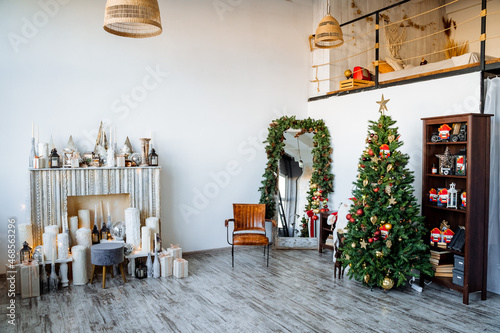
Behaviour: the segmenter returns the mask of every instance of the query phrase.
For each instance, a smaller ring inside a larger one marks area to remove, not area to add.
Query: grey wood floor
[[[471,295],[470,306],[462,305],[462,294],[433,285],[427,286],[421,294],[408,287],[386,291],[379,289],[371,290],[352,280],[334,278],[330,252],[320,254],[311,250],[276,250],[271,252],[270,267],[266,267],[261,248],[240,248],[236,249],[235,269],[231,268],[230,250],[212,251],[204,253],[188,254],[184,256],[189,262],[189,277],[184,279],[168,278],[139,280],[133,279],[124,284],[120,276],[107,280],[107,289],[101,289],[101,277],[92,285],[70,287],[38,298],[24,299],[17,298],[17,324],[15,328],[6,324],[6,284],[3,278],[1,285],[1,312],[0,332],[238,332],[445,332],[500,332],[500,295],[489,293],[487,301],[481,301],[479,293]]]

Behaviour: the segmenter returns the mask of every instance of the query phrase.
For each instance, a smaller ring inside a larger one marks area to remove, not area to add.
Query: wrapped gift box
[[[182,248],[176,245],[171,245],[171,247],[167,248],[167,253],[170,253],[173,257],[174,260],[180,258],[182,258]]]
[[[40,287],[39,268],[39,264],[33,264],[31,265],[21,265],[20,268],[21,273],[20,277],[21,283],[21,297],[23,298],[36,297],[40,296]]]
[[[167,277],[172,275],[173,273],[173,256],[169,253],[163,253],[159,255],[161,277]]]
[[[188,261],[184,259],[180,258],[174,260],[173,273],[173,275],[177,278],[181,278],[188,277]]]

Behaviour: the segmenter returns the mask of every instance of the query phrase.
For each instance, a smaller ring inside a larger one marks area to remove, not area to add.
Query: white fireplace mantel
[[[120,194],[129,194],[130,200],[130,207],[139,208],[141,215],[141,220],[151,216],[160,218],[160,175],[161,167],[135,167],[113,168],[101,167],[101,168],[47,169],[30,169],[30,186],[31,222],[33,226],[33,247],[42,244],[42,236],[45,225],[57,225],[61,227],[68,219],[68,210],[67,201],[68,196],[78,196]]]

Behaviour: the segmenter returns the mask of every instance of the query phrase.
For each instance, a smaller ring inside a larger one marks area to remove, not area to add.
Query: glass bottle
[[[99,243],[100,235],[99,230],[97,224],[97,218],[94,219],[94,224],[92,232],[92,245],[97,244]]]
[[[149,252],[148,255],[146,262],[147,272],[147,277],[149,278],[154,276],[153,267],[152,263],[151,252]]]
[[[155,278],[159,278],[160,276],[160,266],[159,262],[158,253],[159,252],[155,251],[155,256],[153,266],[153,277]]]
[[[101,223],[102,227],[100,231],[100,239],[105,240],[109,239],[108,238],[108,228],[106,226],[106,222],[105,224],[103,220]]]

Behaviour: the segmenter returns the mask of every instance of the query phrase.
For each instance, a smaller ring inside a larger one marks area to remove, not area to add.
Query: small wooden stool
[[[91,253],[92,273],[90,282],[92,285],[95,272],[95,266],[103,266],[103,281],[102,288],[105,289],[106,273],[106,266],[119,265],[120,271],[124,281],[126,284],[126,278],[124,273],[122,264],[124,260],[124,253],[123,244],[117,243],[108,242],[94,245],[91,248]],[[113,269],[111,268],[112,277],[114,277],[113,273]]]

